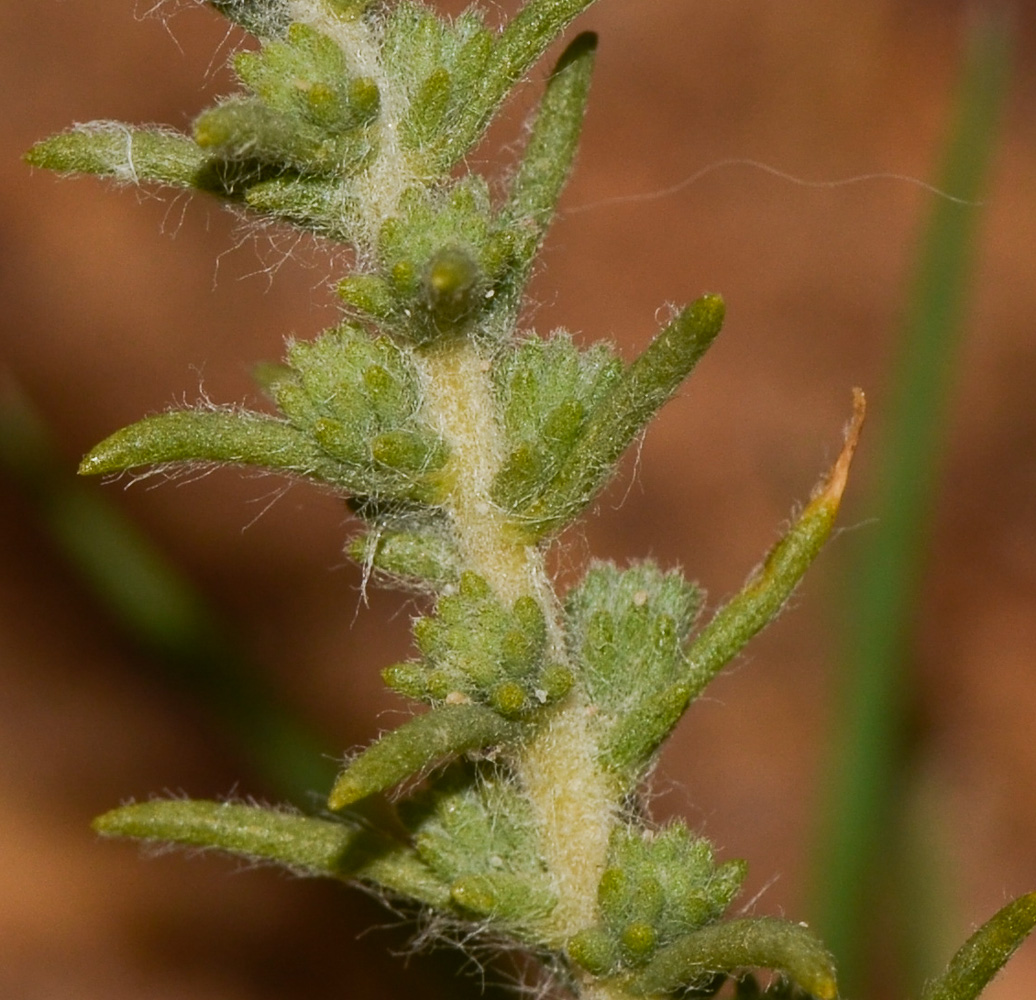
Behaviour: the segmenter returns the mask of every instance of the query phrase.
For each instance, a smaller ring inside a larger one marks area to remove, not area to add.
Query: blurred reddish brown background
[[[748,157],[815,181],[885,171],[927,180],[939,155],[968,9],[958,2],[672,0],[605,0],[581,20],[603,39],[581,159],[535,284],[534,323],[617,340],[627,358],[652,335],[659,305],[719,289],[729,301],[728,327],[686,391],[666,411],[565,558],[572,569],[592,554],[682,563],[717,599],[735,589],[836,450],[852,384],[868,389],[872,415],[842,524],[866,537],[868,495],[912,254],[933,196],[906,180],[872,180],[842,187],[803,187],[745,166],[724,166],[674,194],[617,204],[616,196],[658,194],[717,160]],[[141,656],[102,618],[49,547],[25,501],[5,482],[0,495],[0,996],[18,998],[253,1000],[329,997],[447,996],[434,960],[388,958],[406,934],[360,929],[393,920],[358,892],[175,854],[142,862],[133,846],[97,842],[88,819],[121,800],[169,790],[199,796],[267,794],[201,710],[154,680]],[[166,24],[130,3],[82,4],[37,0],[0,8],[0,60],[5,122],[0,192],[4,318],[0,362],[47,416],[70,468],[87,448],[119,425],[203,391],[218,402],[250,399],[249,365],[279,355],[285,334],[310,335],[330,320],[325,264],[318,251],[280,232],[249,236],[218,206],[31,173],[18,158],[33,141],[73,122],[104,118],[185,125],[225,83],[229,40],[219,19],[188,4]],[[1011,896],[1036,888],[1036,341],[1036,92],[1034,24],[1023,13],[1012,99],[988,198],[933,534],[916,650],[926,811],[955,882],[944,890],[957,940]],[[359,575],[340,553],[348,522],[339,503],[299,485],[268,507],[274,484],[223,471],[197,482],[108,490],[232,620],[285,702],[316,722],[333,754],[370,739],[401,706],[380,684],[377,669],[407,653],[406,601],[390,593],[359,599]],[[749,858],[756,912],[806,915],[808,862],[826,757],[839,723],[830,710],[839,661],[836,608],[849,546],[835,541],[787,614],[685,720],[658,770],[659,814],[685,813],[730,855]],[[988,993],[988,1000],[1028,1000],[1036,982],[1036,945],[1030,943]],[[515,122],[495,134],[504,145],[520,135]]]

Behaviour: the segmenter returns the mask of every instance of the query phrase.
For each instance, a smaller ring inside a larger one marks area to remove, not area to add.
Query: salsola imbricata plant
[[[627,365],[606,344],[582,348],[565,332],[540,337],[519,326],[524,289],[575,153],[594,58],[595,38],[577,35],[550,72],[517,165],[492,182],[464,165],[502,103],[552,42],[592,0],[529,0],[503,28],[490,28],[477,7],[451,20],[412,0],[211,0],[214,7],[258,40],[233,59],[241,90],[198,116],[190,134],[104,122],[81,126],[40,143],[27,156],[39,167],[208,192],[240,211],[353,247],[355,270],[337,279],[342,320],[315,340],[289,342],[283,362],[256,369],[271,406],[262,412],[206,404],[151,416],[110,436],[85,456],[81,472],[107,475],[144,467],[230,463],[309,479],[345,498],[362,528],[349,552],[381,580],[425,595],[428,614],[413,621],[414,658],[384,669],[385,684],[424,710],[347,761],[319,816],[230,802],[156,801],[118,808],[95,821],[100,833],[219,849],[304,872],[364,884],[448,928],[463,928],[536,955],[559,988],[600,1000],[715,993],[730,979],[739,997],[809,995],[832,1000],[838,993],[832,959],[808,927],[772,917],[724,917],[745,875],[742,861],[718,861],[710,844],[679,821],[659,828],[640,793],[661,744],[703,688],[781,608],[831,531],[862,422],[863,396],[857,392],[842,454],[740,593],[701,622],[702,594],[678,572],[646,561],[626,568],[595,563],[569,592],[560,594],[546,567],[547,550],[604,487],[623,453],[678,388],[721,329],[723,302],[711,294],[674,313],[645,351]],[[1011,903],[964,946],[925,1000],[970,1000],[1036,922],[1036,895]],[[754,968],[778,973],[759,981]]]

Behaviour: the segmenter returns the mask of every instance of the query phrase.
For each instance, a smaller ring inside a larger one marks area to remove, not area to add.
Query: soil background
[[[615,341],[628,359],[653,335],[662,305],[721,290],[729,305],[727,329],[560,558],[570,576],[592,555],[680,564],[718,600],[736,589],[837,451],[854,384],[868,390],[871,415],[837,539],[813,569],[789,613],[694,707],[664,754],[655,781],[658,816],[686,815],[730,856],[750,859],[753,911],[808,918],[810,855],[838,722],[839,636],[854,547],[866,544],[889,383],[918,235],[935,202],[922,186],[937,166],[970,9],[965,3],[873,0],[604,0],[580,21],[602,38],[583,150],[533,288],[529,323]],[[479,977],[452,982],[463,961],[449,955],[398,960],[408,936],[375,902],[350,889],[173,853],[142,861],[135,846],[97,841],[87,823],[114,803],[155,794],[271,796],[203,708],[162,681],[151,664],[98,610],[47,540],[32,505],[10,481],[0,485],[0,995],[21,1000],[241,1000],[477,996]],[[183,126],[227,85],[226,59],[239,40],[205,9],[170,3],[166,22],[133,4],[34,0],[0,7],[0,76],[4,124],[0,165],[0,367],[44,414],[70,470],[90,446],[119,426],[203,392],[221,403],[251,400],[250,365],[279,357],[285,335],[310,336],[332,321],[325,252],[282,231],[250,233],[216,205],[32,173],[18,158],[32,142],[73,122],[103,118]],[[986,202],[938,493],[931,498],[930,545],[910,664],[912,783],[925,862],[944,877],[942,912],[950,945],[1009,898],[1036,887],[1036,356],[1036,25],[1022,9],[1009,114]],[[360,594],[360,574],[340,553],[353,528],[340,502],[318,492],[224,471],[192,482],[103,488],[183,569],[233,627],[282,702],[312,721],[332,756],[370,740],[402,711],[377,670],[407,655],[409,602],[393,593]],[[1029,942],[987,994],[988,1000],[1029,1000],[1036,982],[1036,944]],[[481,156],[511,155],[545,69],[541,67]],[[823,182],[883,172],[902,177],[808,186],[732,160],[755,159],[803,180]],[[872,932],[875,953],[893,955],[880,919]],[[880,913],[898,912],[895,878]]]

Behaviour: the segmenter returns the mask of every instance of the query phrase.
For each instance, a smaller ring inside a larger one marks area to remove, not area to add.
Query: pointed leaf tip
[[[725,314],[724,300],[717,294],[706,294],[682,310],[656,335],[648,346],[626,369],[587,420],[581,435],[556,473],[543,490],[521,512],[520,531],[529,539],[539,539],[559,530],[587,506],[611,476],[621,455],[665,403],[674,395],[720,332]]]
[[[847,427],[843,448],[832,468],[816,487],[813,497],[785,534],[770,551],[761,567],[753,573],[741,591],[717,612],[709,623],[693,640],[687,651],[692,689],[695,696],[760,630],[777,617],[808,568],[829,538],[847,481],[849,470],[865,417],[865,398],[861,390],[853,389],[853,414]]]
[[[849,471],[855,452],[866,416],[866,398],[862,389],[854,387],[852,391],[853,401],[853,413],[846,427],[843,447],[826,480],[817,491],[814,502],[820,502],[837,507],[847,484]]]
[[[340,466],[326,455],[316,444],[287,422],[264,414],[233,410],[199,410],[172,411],[147,417],[116,432],[93,448],[83,459],[79,467],[80,475],[112,474],[143,466],[204,462],[259,466],[314,478],[336,485],[342,485]]]

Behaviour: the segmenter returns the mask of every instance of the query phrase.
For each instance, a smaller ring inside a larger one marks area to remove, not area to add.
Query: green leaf
[[[367,273],[353,273],[340,281],[337,286],[338,294],[349,308],[379,323],[385,323],[391,318],[396,304],[392,289],[387,280],[379,274]]]
[[[601,760],[610,770],[638,775],[650,763],[659,747],[675,726],[688,706],[692,692],[689,684],[680,683],[644,699],[628,714],[619,718],[602,749]]]
[[[120,182],[137,184],[151,182],[175,186],[211,190],[218,187],[206,154],[190,137],[170,130],[134,127],[112,122],[95,122],[78,126],[35,144],[24,157],[29,164],[63,173],[79,173],[110,177]]]
[[[303,176],[287,173],[276,177],[258,180],[248,186],[243,198],[249,207],[265,215],[276,217],[306,230],[340,242],[350,243],[355,241],[357,230],[357,201],[340,179],[318,176]]]
[[[1036,891],[1023,896],[1006,905],[976,931],[952,958],[945,972],[924,989],[921,1000],[974,1000],[999,971],[1036,925]]]
[[[347,552],[359,563],[372,566],[399,581],[419,581],[440,588],[457,581],[460,574],[459,557],[456,548],[447,534],[435,525],[424,532],[388,531],[374,530],[351,543]]]
[[[190,847],[212,847],[238,855],[281,863],[309,873],[339,876],[352,870],[348,858],[359,837],[359,830],[341,823],[304,816],[296,813],[240,804],[190,800],[171,800],[141,803],[120,807],[104,814],[93,821],[94,830],[103,835],[170,842]]]
[[[587,505],[613,473],[615,463],[662,405],[670,399],[718,334],[724,318],[724,302],[718,295],[706,295],[686,308],[663,329],[646,349],[625,371],[587,420],[583,434],[541,496],[520,513],[520,533],[531,540],[537,540],[564,527]]]
[[[512,185],[509,199],[501,215],[514,223],[531,224],[537,238],[525,242],[522,269],[527,269],[554,214],[557,203],[572,166],[583,121],[596,52],[597,36],[591,33],[582,33],[571,42],[556,64],[532,126],[518,173]]]
[[[596,344],[585,350],[577,348],[568,334],[559,331],[548,338],[528,337],[494,358],[492,371],[495,393],[502,416],[508,444],[513,450],[494,488],[498,500],[512,506],[514,497],[522,496],[520,489],[508,492],[507,480],[530,482],[537,486],[543,483],[536,477],[547,468],[553,474],[559,461],[566,457],[585,427],[587,413],[596,409],[622,375],[623,364],[605,344]]]
[[[440,878],[451,885],[466,876],[505,873],[538,884],[537,893],[550,886],[540,855],[540,839],[534,813],[510,773],[487,762],[475,764],[465,761],[455,763],[434,776],[413,795],[400,802],[398,808],[399,817],[412,838],[421,860]]]
[[[659,830],[648,832],[632,826],[620,827],[612,835],[607,865],[598,887],[598,909],[604,926],[620,936],[632,924],[646,921],[654,928],[658,945],[665,946],[714,921],[723,913],[739,890],[746,873],[746,865],[739,860],[716,865],[712,845],[707,839],[693,835],[683,823],[675,822]]]
[[[546,49],[575,17],[592,4],[595,0],[529,0],[498,37],[476,91],[466,91],[469,99],[461,107],[449,132],[445,134],[440,144],[437,159],[445,169],[458,161],[478,139],[501,104]]]
[[[206,0],[210,5],[225,17],[259,38],[278,37],[285,33],[291,21],[292,14],[290,4],[285,0]]]
[[[557,904],[556,896],[524,875],[507,872],[492,873],[465,875],[455,881],[451,886],[451,898],[462,910],[518,928],[546,919]]]
[[[449,903],[449,892],[407,847],[364,826],[306,816],[296,813],[240,804],[193,800],[172,800],[133,804],[115,809],[93,820],[93,828],[103,836],[132,838],[170,843],[187,847],[216,849],[252,860],[270,861],[307,874],[374,882],[394,892],[443,908]]]
[[[414,624],[415,640],[424,660],[394,666],[383,674],[387,684],[401,693],[434,704],[468,701],[489,705],[508,718],[533,714],[562,698],[571,685],[572,677],[567,668],[547,661],[547,628],[543,612],[532,596],[519,597],[510,608],[498,600],[483,578],[471,571],[460,573],[456,590],[439,598],[434,616],[417,619]]]
[[[624,982],[625,989],[634,996],[651,996],[676,990],[682,986],[699,982],[704,975],[755,967],[771,969],[785,973],[802,988],[820,1000],[834,1000],[838,994],[835,969],[831,957],[816,936],[802,925],[764,916],[719,922],[692,933],[659,951],[645,968]]]
[[[406,122],[409,144],[413,147],[419,149],[438,136],[442,129],[442,122],[449,106],[453,90],[453,82],[451,74],[445,67],[441,66],[433,70],[420,85],[411,100]]]
[[[581,583],[570,591],[565,600],[566,629],[571,655],[592,705],[620,720],[632,715],[645,700],[670,690],[673,684],[686,682],[686,660],[682,649],[690,635],[703,598],[699,588],[685,580],[679,570],[665,572],[648,559],[623,569],[602,561],[592,564]]]
[[[247,411],[223,410],[183,410],[150,416],[116,432],[93,448],[80,463],[79,472],[85,475],[117,473],[138,466],[199,462],[210,462],[260,466],[310,477],[347,488],[341,467],[333,461],[308,438],[283,420]]]
[[[493,710],[479,705],[444,705],[411,720],[400,727],[387,733],[352,762],[338,778],[329,797],[329,808],[338,810],[376,792],[388,789],[414,774],[451,756],[513,741],[521,731],[518,726],[505,720]]]
[[[372,151],[367,135],[360,129],[344,134],[329,133],[291,113],[272,108],[256,98],[230,98],[203,112],[195,121],[194,141],[214,157],[234,162],[257,162],[268,171],[287,167],[305,174],[324,174],[345,177],[355,172]]]
[[[847,431],[844,447],[830,473],[815,492],[814,497],[767,556],[763,564],[751,577],[741,592],[719,610],[686,650],[689,663],[688,675],[693,697],[697,696],[724,665],[730,661],[750,639],[778,615],[805,572],[819,553],[830,534],[838,510],[865,413],[863,393],[856,389],[854,396],[854,418]]]

